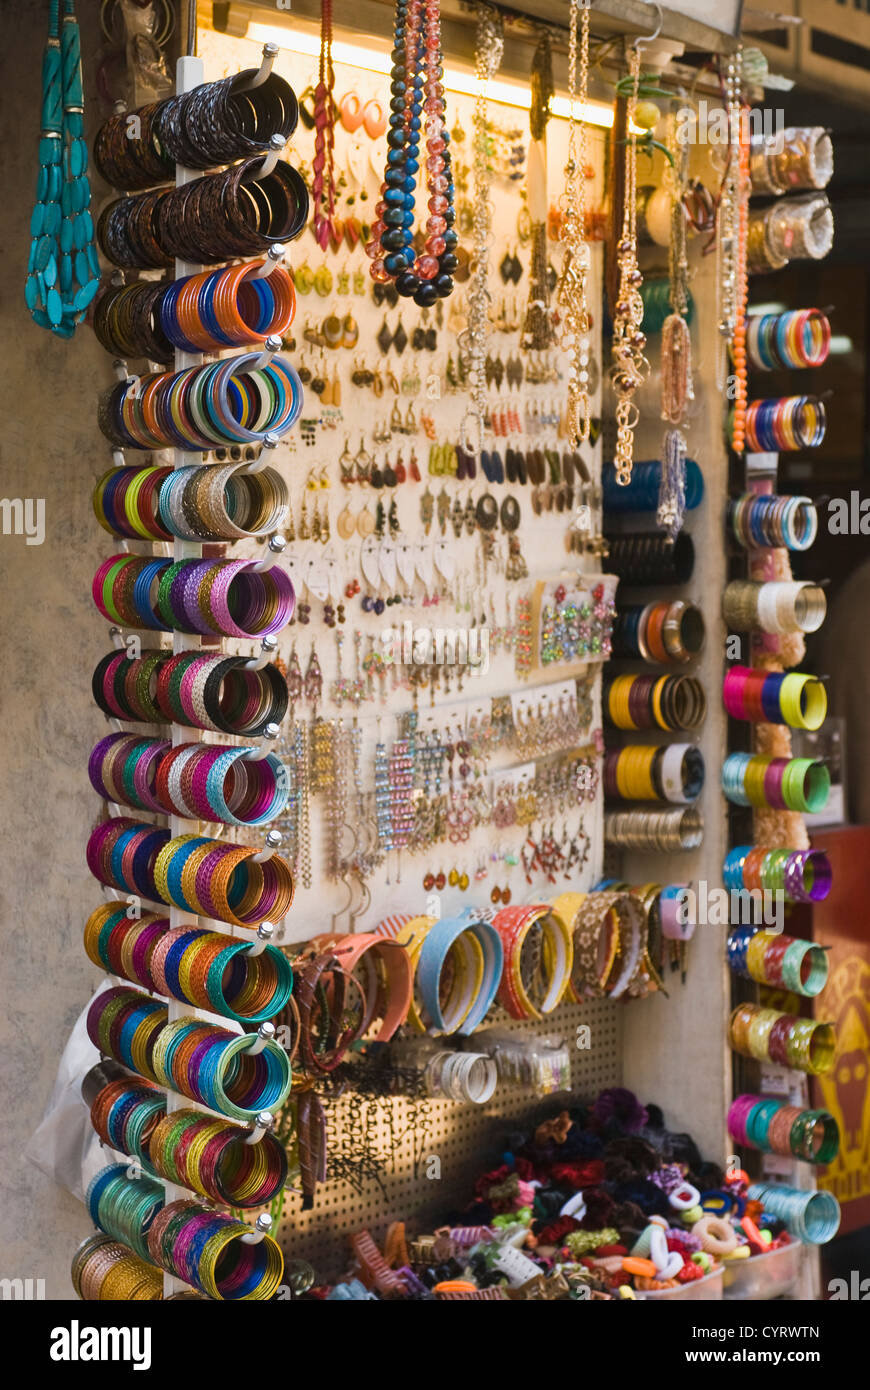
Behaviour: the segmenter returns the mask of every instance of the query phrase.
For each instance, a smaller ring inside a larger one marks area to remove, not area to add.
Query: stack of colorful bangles
[[[173,372],[155,373],[117,383],[100,400],[98,420],[101,431],[114,447],[146,450],[174,448],[186,451],[201,451],[228,444],[261,444],[286,433],[297,420],[303,404],[302,386],[294,367],[283,357],[253,352]]]
[[[828,1073],[834,1066],[836,1039],[833,1025],[790,1015],[752,1003],[743,1003],[732,1012],[729,1029],[731,1048],[742,1055],[815,1075]]]
[[[297,125],[299,110],[297,98],[290,85],[273,70],[264,76],[251,68],[222,79],[201,84],[190,90],[144,106],[132,113],[111,115],[100,128],[94,142],[94,160],[102,176],[111,186],[131,190],[167,182],[174,177],[176,161],[190,169],[204,169],[256,153],[268,153],[273,135],[289,140]]]
[[[138,658],[130,655],[126,647],[102,657],[93,674],[92,690],[96,704],[108,717],[135,722],[157,723],[174,722],[196,728],[250,738],[262,735],[269,723],[281,724],[287,710],[289,697],[286,681],[277,667],[271,664],[259,666],[243,657],[193,651],[174,654],[162,649],[145,650]]]
[[[148,912],[132,918],[126,906],[108,903],[93,911],[84,928],[84,949],[97,967],[148,990],[240,1022],[259,1023],[270,1019],[284,1008],[292,993],[293,973],[286,954],[268,945],[258,951],[250,942],[191,926],[170,928],[168,919]]]
[[[606,811],[604,821],[604,844],[615,847],[660,852],[696,850],[703,842],[704,823],[700,813],[694,806],[669,808],[665,810],[651,809],[632,811]]]
[[[239,257],[258,256],[271,247],[295,239],[306,228],[310,201],[305,181],[295,168],[281,160],[265,173],[263,159],[245,160],[221,172],[208,174],[178,188],[158,188],[111,202],[103,209],[96,226],[96,239],[105,258],[122,269],[161,268],[171,265],[173,259],[212,265]]]
[[[794,396],[790,397],[754,400],[747,404],[745,431],[746,450],[753,453],[795,451],[817,447],[825,440],[826,416],[824,402],[815,396]]]
[[[269,1300],[277,1293],[283,1271],[283,1258],[278,1244],[268,1235],[251,1244],[249,1226],[190,1199],[164,1205],[164,1188],[144,1177],[133,1180],[128,1177],[126,1163],[101,1170],[92,1181],[85,1197],[94,1224],[108,1235],[130,1247],[140,1257],[151,1262],[216,1300]]]
[[[730,629],[738,631],[758,630],[777,635],[800,632],[807,633],[817,631],[824,621],[826,613],[826,599],[824,589],[812,583],[799,581],[783,582],[774,581],[764,582],[747,580],[730,582],[723,593],[723,616]]]
[[[255,560],[160,559],[123,554],[109,557],[97,569],[91,590],[95,605],[107,620],[130,627],[252,639],[277,633],[291,620],[295,607],[295,593],[288,573],[280,565],[262,571]]]
[[[736,719],[775,724],[785,724],[793,728],[815,731],[820,728],[827,715],[827,697],[823,683],[815,677],[795,672],[770,672],[763,669],[735,665],[726,671],[723,684],[723,700],[728,714]]]
[[[780,932],[760,930],[751,926],[736,926],[730,930],[726,951],[726,958],[731,969],[746,978],[776,989],[784,989],[798,996],[811,997],[818,995],[825,986],[828,976],[827,958],[823,949],[809,942],[787,936]]]
[[[618,609],[613,634],[613,655],[623,657],[640,658],[647,662],[667,665],[687,663],[703,649],[705,633],[703,614],[696,605],[680,600],[671,602],[659,601],[643,606],[622,607]]]
[[[215,1202],[242,1209],[264,1206],[282,1191],[287,1178],[287,1157],[283,1146],[273,1134],[266,1132],[257,1144],[251,1143],[249,1131],[190,1108],[166,1113],[166,1096],[146,1083],[121,1080],[108,1083],[100,1090],[91,1107],[91,1122],[102,1142],[120,1153],[139,1158],[147,1172],[171,1183],[180,1184]]]
[[[827,802],[830,789],[830,772],[820,760],[775,758],[739,753],[727,754],[722,771],[722,789],[728,800],[737,805],[790,810],[806,814],[817,813],[823,810]]]
[[[828,1111],[815,1109],[804,1110],[777,1099],[766,1099],[757,1095],[743,1094],[735,1097],[728,1113],[728,1131],[738,1144],[819,1165],[833,1162],[839,1151],[840,1136],[837,1122]]]
[[[254,1121],[262,1111],[277,1111],[289,1095],[292,1077],[287,1052],[275,1042],[244,1033],[239,1035],[190,1017],[168,1022],[168,1009],[134,989],[114,987],[95,997],[86,1016],[89,1038],[100,1051],[147,1080],[170,1089],[242,1123]],[[256,1044],[261,1050],[252,1053]]]
[[[173,745],[168,741],[120,733],[107,735],[93,749],[89,762],[89,776],[96,793],[106,800],[141,810],[196,820],[248,826],[264,825],[282,812],[287,802],[289,790],[287,770],[273,753],[263,753],[252,745],[184,744]]]
[[[129,1247],[98,1231],[85,1240],[76,1251],[71,1265],[71,1282],[78,1297],[84,1301],[158,1301],[162,1299],[163,1280],[160,1271],[134,1254]]]
[[[98,881],[115,889],[239,927],[258,928],[267,920],[280,921],[289,910],[293,896],[293,878],[288,864],[277,854],[259,863],[257,849],[187,834],[171,839],[169,830],[124,817],[112,818],[98,825],[90,836],[86,853],[88,866]]]
[[[830,322],[824,313],[814,308],[800,310],[754,315],[749,318],[746,327],[746,348],[753,366],[760,370],[800,369],[821,366],[827,359],[830,347],[831,331]]]
[[[675,538],[667,534],[645,532],[609,535],[607,539],[609,547],[608,572],[616,574],[626,586],[656,586],[681,585],[689,582],[693,574],[695,556],[694,543],[688,531],[680,531]]]
[[[747,1193],[748,1200],[762,1203],[766,1212],[784,1222],[790,1232],[796,1236],[805,1244],[821,1245],[829,1242],[837,1233],[840,1223],[840,1208],[836,1197],[827,1190],[808,1191],[780,1186],[754,1183],[749,1186]]]
[[[622,675],[611,678],[605,685],[603,693],[603,705],[607,718],[617,728],[628,730],[660,728],[669,731],[697,729],[702,724],[706,713],[706,700],[702,684],[694,677],[686,675]]]
[[[667,801],[678,804],[689,804],[697,800],[704,786],[704,762],[700,750],[693,744],[674,743],[666,746],[644,745],[628,745],[624,748],[607,750],[604,761],[604,789],[606,797],[627,800]]]
[[[142,281],[107,289],[95,304],[94,329],[100,343],[111,353],[134,357],[143,356],[158,362],[172,362],[173,349],[190,352],[211,351],[265,342],[267,337],[286,335],[295,317],[296,293],[292,278],[282,266],[272,267],[262,259],[182,278],[165,284]]]
[[[832,872],[829,858],[824,852],[816,849],[796,850],[749,845],[736,847],[727,854],[723,867],[724,887],[730,891],[757,890],[783,894],[787,900],[795,902],[815,902],[824,900],[830,892],[832,883]]]
[[[606,513],[656,512],[661,484],[663,465],[659,460],[649,461],[635,461],[628,486],[620,486],[616,481],[616,474],[612,465],[606,465],[602,470],[603,504]],[[686,458],[685,463],[685,510],[693,510],[699,506],[704,494],[703,474],[695,460]]]
[[[111,468],[96,484],[93,499],[94,511],[101,526],[113,536],[154,540],[233,540],[268,535],[280,529],[287,515],[289,495],[285,481],[275,469],[255,463],[233,461],[229,464],[173,468],[156,466]]]
[[[783,548],[793,551],[805,551],[813,545],[818,532],[818,514],[811,498],[798,495],[777,495],[749,493],[729,502],[729,523],[732,533],[739,544],[746,548]]]

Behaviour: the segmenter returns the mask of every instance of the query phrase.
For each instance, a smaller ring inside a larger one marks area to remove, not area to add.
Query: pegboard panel
[[[379,1107],[379,1120],[372,1133],[384,1157],[380,1182],[368,1181],[359,1190],[347,1182],[329,1179],[319,1188],[312,1211],[302,1212],[300,1194],[287,1192],[281,1221],[276,1235],[287,1259],[308,1259],[320,1278],[337,1278],[348,1264],[348,1236],[366,1226],[378,1242],[392,1220],[405,1220],[411,1233],[441,1221],[449,1210],[466,1206],[471,1197],[474,1182],[490,1159],[496,1159],[507,1123],[515,1119],[525,1126],[530,1118],[551,1113],[560,1095],[541,1098],[528,1089],[500,1082],[492,1101],[481,1106],[434,1099],[422,1103],[427,1123],[421,1126],[419,1104],[399,1098],[393,1100],[393,1130],[403,1138],[392,1154],[385,1108]],[[571,1096],[593,1098],[602,1088],[621,1084],[621,1045],[623,1006],[609,1000],[564,1005],[540,1023],[514,1021],[497,1008],[491,1022],[501,1030],[524,1035],[560,1036],[568,1042],[571,1055]],[[331,1132],[339,1132],[348,1115],[348,1101],[332,1103],[327,1114]],[[581,1023],[590,1028],[589,1049],[574,1046]],[[437,1158],[441,1176],[427,1176],[433,1169],[432,1158]]]

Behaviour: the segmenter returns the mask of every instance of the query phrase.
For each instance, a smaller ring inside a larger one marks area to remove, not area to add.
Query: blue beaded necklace
[[[396,0],[387,163],[371,239],[366,249],[372,260],[371,277],[382,284],[392,279],[399,294],[426,308],[453,291],[452,271],[457,267],[453,175],[445,117],[439,0]],[[420,169],[421,125],[425,135],[425,163],[429,216],[425,224],[423,254],[415,254],[413,234],[416,176]]]
[[[64,0],[63,23],[61,27],[59,0],[50,0],[49,32],[43,59],[42,82],[42,115],[36,200],[31,220],[31,244],[24,298],[36,324],[64,337],[72,337],[77,323],[81,322],[99,284],[100,270],[94,243],[94,227],[90,207],[91,195],[87,174],[88,154],[83,135],[83,97],[79,31],[72,0]]]

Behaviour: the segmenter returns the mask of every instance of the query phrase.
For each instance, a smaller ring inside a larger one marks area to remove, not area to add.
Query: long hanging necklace
[[[580,63],[579,86],[577,79],[577,31],[579,0],[571,0],[569,15],[568,90],[569,96],[568,151],[565,173],[565,191],[561,203],[563,218],[562,240],[565,246],[565,258],[558,298],[563,311],[561,346],[569,356],[567,392],[567,433],[572,448],[589,440],[591,427],[590,372],[590,340],[591,318],[588,305],[588,283],[591,260],[590,248],[585,236],[586,207],[585,194],[587,151],[585,112],[588,89],[589,27],[589,6],[582,5],[580,21]],[[580,121],[576,120],[575,101],[580,103]]]
[[[688,310],[688,263],[686,213],[683,200],[688,183],[689,142],[676,139],[676,118],[671,114],[668,126],[668,146],[674,160],[674,167],[666,170],[671,196],[671,220],[669,250],[669,301],[671,310],[662,327],[662,418],[675,427],[682,424],[688,402],[693,400],[691,341],[686,315]]]
[[[523,325],[522,346],[529,351],[544,352],[554,346],[555,334],[551,304],[547,244],[546,191],[546,130],[551,114],[551,103],[555,91],[552,66],[552,47],[549,31],[543,31],[533,58],[530,81],[531,99],[529,118],[530,136],[534,143],[529,156],[531,162],[534,147],[539,145],[543,175],[543,206],[536,217],[530,205],[531,223],[528,301]]]
[[[634,122],[640,73],[640,50],[636,44],[629,49],[628,63],[631,86],[627,100],[623,224],[617,251],[619,286],[613,324],[611,380],[618,399],[616,409],[617,438],[614,458],[616,481],[620,487],[630,484],[633,462],[634,432],[640,416],[632,398],[647,372],[648,364],[643,355],[646,339],[641,330],[643,306],[640,290],[642,279],[637,260],[636,201],[637,150]]]
[[[665,431],[662,447],[662,466],[656,517],[657,524],[674,538],[682,528],[685,509],[686,441],[681,430],[688,402],[694,398],[692,376],[690,332],[686,318],[689,303],[687,233],[684,197],[687,188],[689,151],[688,142],[676,138],[676,118],[672,113],[668,119],[668,147],[675,164],[666,168],[671,197],[671,221],[669,251],[669,300],[671,312],[666,318],[662,330],[662,417],[671,427]]]
[[[60,336],[71,338],[99,286],[100,268],[95,248],[90,188],[87,175],[88,155],[83,133],[83,99],[79,31],[72,0],[65,0],[61,27],[59,0],[50,0],[49,31],[43,60],[41,128],[36,201],[31,219],[32,239],[24,299],[36,323]]]
[[[376,282],[385,283],[392,279],[399,294],[426,308],[450,294],[453,288],[452,271],[457,267],[453,175],[445,113],[439,0],[396,0],[387,163],[371,239],[365,250],[372,260],[370,274]],[[421,124],[425,135],[425,165],[429,215],[426,219],[422,255],[414,250],[415,175],[419,172]]]
[[[477,94],[473,126],[474,176],[473,271],[467,295],[467,328],[460,338],[459,347],[468,382],[469,405],[461,426],[461,443],[466,452],[476,455],[482,450],[487,404],[486,357],[490,299],[487,286],[493,209],[490,197],[491,179],[487,114],[488,110],[488,83],[500,66],[504,50],[503,21],[498,12],[481,4],[477,11],[476,62]],[[476,439],[472,439],[469,426],[476,421]]]
[[[313,206],[313,226],[316,239],[322,251],[326,250],[334,235],[335,201],[336,193],[334,163],[334,69],[332,55],[332,0],[322,0],[319,78],[315,93],[315,152],[313,162],[312,198]]]

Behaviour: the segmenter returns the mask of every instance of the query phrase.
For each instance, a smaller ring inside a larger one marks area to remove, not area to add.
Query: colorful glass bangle
[[[261,366],[262,353],[252,352],[176,372],[155,373],[117,383],[101,400],[98,422],[105,437],[116,447],[148,450],[166,448],[194,451],[235,444],[262,444],[267,436],[281,437],[293,426],[303,406],[302,384],[294,368],[286,359],[274,355]]]
[[[251,1143],[249,1131],[189,1108],[167,1114],[165,1095],[146,1084],[122,1080],[109,1083],[98,1092],[91,1107],[91,1122],[101,1141],[119,1152],[139,1158],[149,1174],[189,1188],[210,1200],[240,1208],[258,1207],[273,1200],[283,1188],[287,1175],[287,1156],[281,1143],[269,1131],[255,1144]]]
[[[295,608],[295,593],[288,572],[278,564],[262,572],[256,560],[156,560],[134,555],[111,556],[98,567],[91,588],[96,607],[108,620],[137,628],[250,638],[268,636],[281,630],[292,618]]]
[[[103,992],[92,1001],[87,1018],[88,1035],[97,1048],[140,1075],[240,1122],[252,1122],[262,1110],[277,1111],[286,1099],[293,1081],[286,1051],[269,1039],[254,1056],[249,1050],[258,1039],[248,1034],[239,1035],[189,1017],[169,1023],[167,1009],[132,989],[118,987]]]
[[[284,1008],[291,995],[294,976],[285,954],[268,945],[259,953],[252,956],[250,943],[191,926],[170,929],[168,919],[149,912],[131,919],[126,906],[109,903],[98,908],[89,916],[84,929],[85,952],[98,967],[159,994],[170,996],[237,1021],[256,1024],[272,1018]]]

